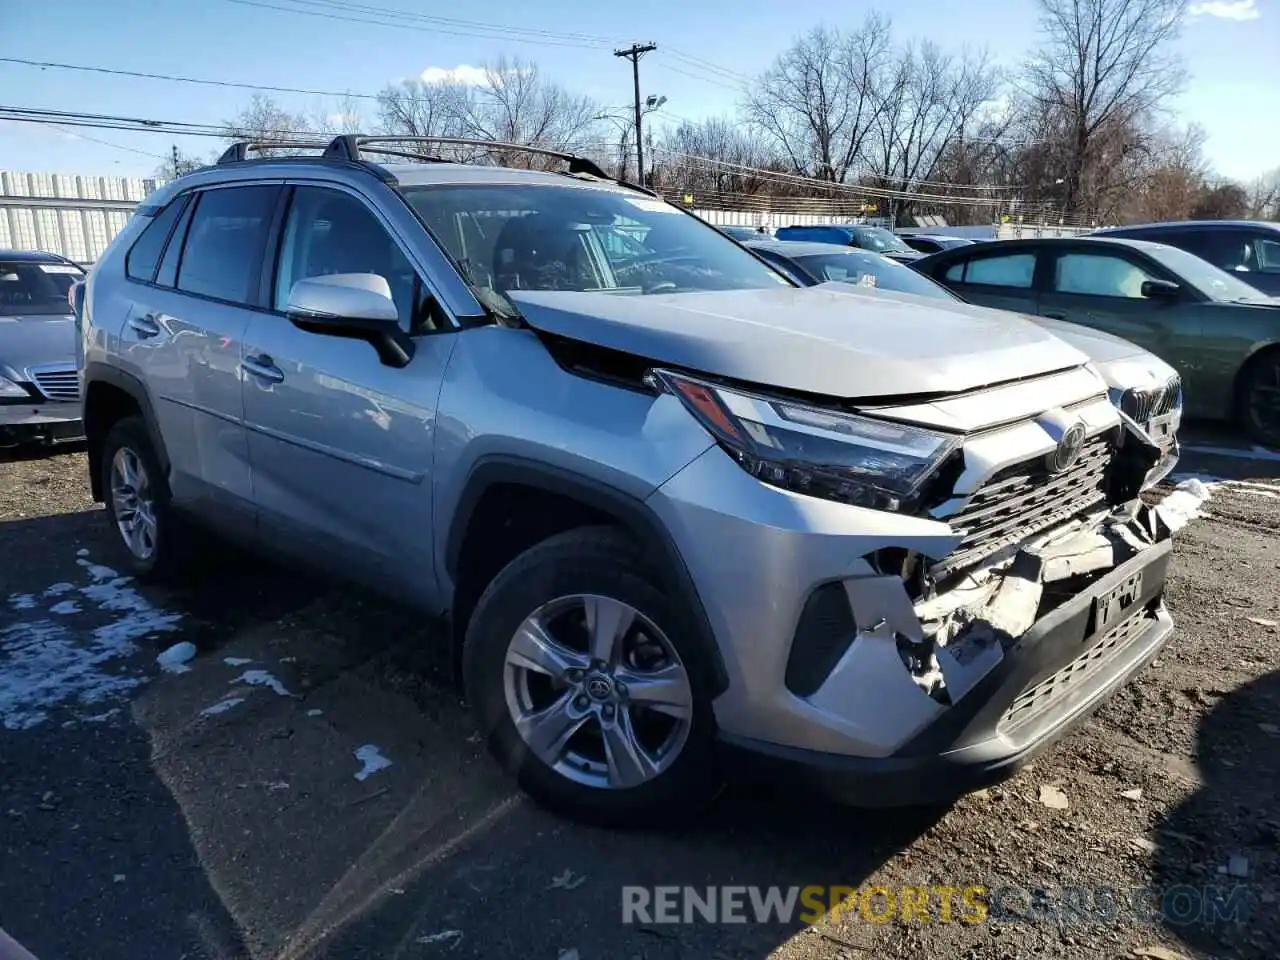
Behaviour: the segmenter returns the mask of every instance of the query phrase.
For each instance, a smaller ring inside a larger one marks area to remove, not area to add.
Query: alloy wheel
[[[543,763],[576,783],[603,789],[631,789],[654,779],[674,764],[688,738],[693,718],[693,696],[688,673],[667,636],[641,612],[624,602],[598,595],[580,594],[561,597],[542,605],[521,623],[508,645],[504,665],[504,693],[509,714],[520,737]]]
[[[1280,359],[1270,358],[1260,358],[1261,362],[1249,378],[1246,395],[1247,414],[1254,430],[1259,436],[1268,438],[1273,442],[1280,442]]]
[[[149,561],[155,553],[157,544],[157,526],[154,489],[143,461],[135,451],[127,447],[119,447],[113,456],[111,471],[111,494],[113,511],[120,534],[131,554],[140,561]]]

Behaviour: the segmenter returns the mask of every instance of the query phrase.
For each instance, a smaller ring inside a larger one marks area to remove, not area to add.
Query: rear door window
[[[948,269],[945,276],[948,281],[968,284],[1023,289],[1030,289],[1033,285],[1036,262],[1035,253],[1014,253],[970,259]]]
[[[201,193],[187,233],[177,274],[177,287],[182,291],[234,303],[254,305],[257,299],[256,290],[266,241],[279,190],[276,186],[264,185],[213,189]]]

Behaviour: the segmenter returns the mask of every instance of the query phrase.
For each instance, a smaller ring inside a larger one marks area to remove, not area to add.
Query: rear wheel
[[[1280,448],[1280,350],[1271,349],[1251,359],[1240,380],[1238,401],[1241,420],[1250,437],[1258,443],[1275,448]]]
[[[613,529],[594,528],[557,535],[523,553],[498,575],[481,598],[467,632],[463,663],[468,695],[493,753],[528,793],[548,807],[582,820],[618,826],[672,821],[701,808],[719,789],[713,754],[713,720],[709,704],[706,660],[680,604],[662,591],[634,545]]]

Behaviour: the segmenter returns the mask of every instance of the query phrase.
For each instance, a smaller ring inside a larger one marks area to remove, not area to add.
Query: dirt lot
[[[1280,461],[1205,437],[1182,463],[1182,471],[1222,479],[1204,516],[1181,533],[1169,597],[1179,630],[1161,658],[1078,732],[1008,784],[965,799],[948,811],[871,812],[831,807],[782,785],[730,789],[704,822],[682,833],[606,833],[561,822],[516,796],[485,754],[431,644],[433,626],[370,599],[233,554],[202,582],[177,592],[138,587],[110,570],[114,555],[103,513],[88,500],[81,453],[0,459],[0,925],[44,960],[63,958],[521,957],[578,960],[612,957],[1280,957],[1280,548]],[[876,886],[900,901],[905,886],[931,888],[927,921],[884,915],[885,895],[858,899],[816,923],[622,924],[623,885]],[[976,924],[958,896],[945,923],[939,887],[984,887],[989,916]],[[164,672],[155,655],[183,640],[200,650],[182,673]]]

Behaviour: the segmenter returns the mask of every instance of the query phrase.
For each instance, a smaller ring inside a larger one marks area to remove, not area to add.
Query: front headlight
[[[13,381],[3,376],[0,376],[0,399],[31,399],[30,395],[27,390]]]
[[[959,437],[882,420],[818,408],[788,400],[747,393],[664,370],[654,370],[650,381],[681,399],[687,408],[748,473],[767,483],[802,493],[875,509],[900,510],[913,507],[925,482],[961,441]]]

